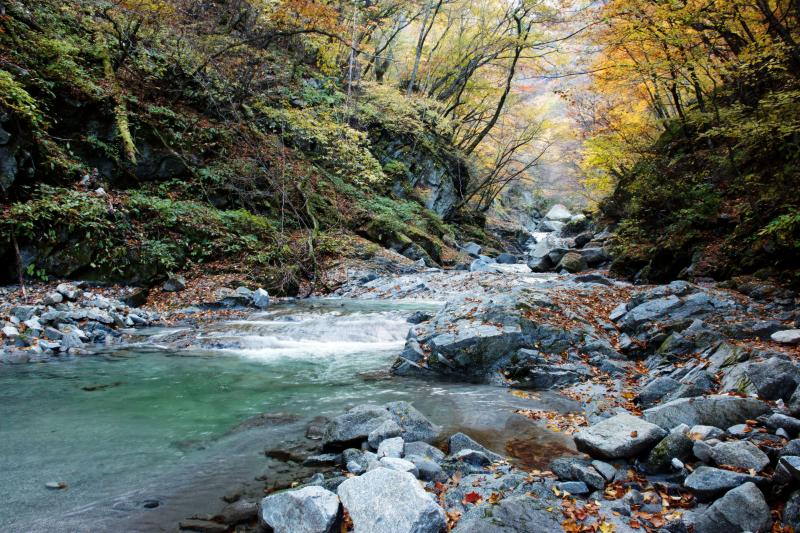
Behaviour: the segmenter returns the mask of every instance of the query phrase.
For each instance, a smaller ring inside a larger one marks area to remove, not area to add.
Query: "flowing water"
[[[309,420],[321,415],[332,416],[357,403],[407,400],[445,429],[472,431],[486,443],[500,450],[511,439],[530,443],[527,454],[566,445],[561,439],[511,415],[514,407],[543,406],[563,409],[567,403],[555,397],[521,399],[495,387],[430,382],[386,377],[385,372],[401,349],[410,325],[406,319],[414,310],[435,311],[436,303],[410,302],[319,300],[280,305],[240,321],[220,322],[204,328],[200,335],[215,349],[199,352],[152,348],[164,330],[143,331],[150,341],[139,347],[45,364],[0,367],[0,531],[172,531],[179,520],[196,513],[213,512],[220,508],[222,494],[291,474],[285,464],[265,458],[264,449],[287,447],[302,440]],[[44,487],[50,481],[67,483],[66,490],[54,490]]]

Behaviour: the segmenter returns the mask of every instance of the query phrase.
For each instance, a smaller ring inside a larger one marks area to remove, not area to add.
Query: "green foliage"
[[[309,154],[320,164],[333,173],[362,186],[381,184],[387,179],[380,165],[369,150],[369,139],[367,134],[335,121],[335,117],[328,115],[317,115],[312,110],[298,109],[280,109],[258,104],[253,107],[261,113],[267,127],[281,135],[288,143]]]
[[[15,80],[12,74],[4,70],[0,69],[0,105],[10,110],[15,113],[34,128],[40,128],[44,122],[44,116],[38,107],[36,101],[26,90],[20,83]]]

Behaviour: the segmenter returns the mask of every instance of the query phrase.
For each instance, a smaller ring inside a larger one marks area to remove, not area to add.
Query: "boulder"
[[[185,278],[181,276],[171,276],[168,280],[164,282],[162,286],[162,290],[166,292],[177,292],[181,291],[185,289],[187,285]]]
[[[766,478],[705,466],[700,466],[689,475],[684,482],[684,486],[692,491],[702,500],[707,500],[712,499],[728,491],[745,483],[750,482],[760,485],[766,482]]]
[[[796,481],[800,481],[800,456],[788,455],[784,455],[779,460],[779,466],[783,468],[792,475],[792,476]]]
[[[470,272],[500,272],[500,269],[493,263],[491,263],[483,259],[479,258],[471,262],[469,268]]]
[[[415,441],[413,442],[406,442],[404,445],[404,456],[418,456],[428,458],[438,462],[444,459],[445,454],[442,450],[422,441]]]
[[[579,251],[580,255],[589,267],[596,267],[611,260],[611,257],[604,248],[596,247],[592,247],[588,248],[584,248]]]
[[[757,399],[723,395],[711,395],[703,397],[677,399],[661,405],[647,409],[643,413],[643,418],[648,421],[666,429],[670,429],[680,424],[685,424],[689,426],[702,425],[711,425],[728,427],[748,419],[754,419],[770,410],[767,404]]]
[[[606,480],[588,461],[573,457],[566,457],[554,460],[550,464],[550,469],[560,480],[571,481],[578,481],[583,482],[590,487],[596,490],[603,490]]]
[[[404,431],[400,435],[404,441],[410,442],[417,441],[432,442],[439,436],[441,429],[430,421],[419,411],[406,401],[396,401],[385,404],[385,408],[389,413],[393,420],[399,424]]]
[[[417,474],[415,474],[418,478],[424,481],[442,481],[447,478],[447,476],[438,462],[428,456],[412,455],[406,454],[404,457],[405,461],[412,463],[417,468]]]
[[[323,447],[339,447],[343,448],[350,444],[358,444],[368,438],[369,434],[391,418],[386,409],[376,406],[363,405],[352,408],[345,413],[334,418],[326,425],[323,440]]]
[[[790,361],[777,357],[773,357],[765,361],[752,363],[747,366],[746,375],[760,397],[767,400],[775,400],[779,399],[788,400],[795,390],[800,379],[800,370]]]
[[[383,440],[378,447],[377,452],[377,456],[380,458],[386,457],[393,458],[400,458],[403,452],[404,440],[400,437],[394,437]]]
[[[515,255],[508,253],[502,253],[496,257],[496,262],[502,264],[518,264],[518,259]]]
[[[553,263],[552,263],[547,255],[541,257],[536,257],[532,256],[528,257],[527,261],[527,265],[531,270],[532,272],[539,273],[551,271],[554,267]]]
[[[771,530],[772,521],[769,507],[762,493],[756,485],[750,481],[729,491],[721,498],[715,502],[704,512],[698,516],[694,524],[694,531],[708,533],[760,532],[765,533]]]
[[[676,380],[667,376],[660,376],[651,381],[641,388],[636,398],[637,403],[646,408],[654,405],[667,395],[680,387],[680,383]]]
[[[545,215],[545,219],[565,222],[571,219],[572,215],[565,205],[557,204],[552,206]]]
[[[406,472],[412,474],[415,478],[420,476],[418,469],[414,463],[398,457],[393,457],[385,456],[380,459],[378,464],[382,467],[402,472]]]
[[[339,498],[331,492],[321,487],[312,485],[300,489],[281,492],[270,495],[263,499],[261,503],[261,519],[263,523],[271,527],[275,533],[329,533],[334,531],[339,514]]]
[[[511,495],[490,508],[490,512],[471,513],[463,517],[454,529],[452,533],[472,533],[476,532],[489,533],[536,533],[562,531],[560,513],[553,512],[552,502],[524,495]]]
[[[52,292],[45,295],[42,302],[45,305],[52,306],[63,302],[63,296],[58,292]]]
[[[463,449],[450,455],[447,459],[454,462],[461,462],[476,467],[482,467],[490,465],[492,463],[492,459],[485,453],[480,451],[469,449]]]
[[[768,418],[766,424],[768,428],[775,429],[782,428],[790,435],[794,436],[800,433],[800,419],[794,418],[781,413],[774,413]]]
[[[595,457],[610,459],[634,457],[649,449],[666,435],[666,431],[657,425],[626,413],[620,413],[579,432],[574,437],[577,448]]]
[[[379,426],[369,433],[367,441],[371,448],[378,449],[379,445],[385,440],[393,437],[397,437],[402,434],[403,430],[393,419],[388,419],[381,423]]]
[[[677,459],[683,462],[691,455],[694,443],[688,436],[689,427],[685,425],[679,425],[672,429],[650,452],[647,458],[645,465],[648,471],[653,472],[664,472],[669,470],[672,466],[672,460]]]
[[[56,292],[60,293],[65,299],[73,301],[78,299],[81,295],[82,291],[76,288],[73,284],[63,283],[56,286]]]
[[[323,437],[323,446],[327,448],[342,449],[352,445],[358,445],[369,438],[369,435],[387,421],[392,420],[402,429],[401,438],[406,441],[432,441],[438,437],[440,429],[432,423],[409,403],[404,401],[389,402],[383,406],[375,406],[365,405],[354,407],[345,413],[334,418],[326,425]]]
[[[461,246],[461,251],[471,256],[477,258],[480,254],[483,248],[479,244],[472,242],[468,242]]]
[[[776,342],[783,344],[793,345],[800,344],[800,329],[793,329],[789,330],[784,330],[775,332],[771,335],[771,339]]]
[[[769,465],[770,461],[767,455],[752,443],[748,441],[727,441],[716,445],[711,450],[711,457],[717,465],[724,466],[729,466],[759,472]]]
[[[443,509],[435,503],[431,495],[424,491],[415,477],[409,473],[383,468],[377,468],[357,477],[347,479],[339,486],[337,491],[343,505],[348,512],[356,531],[374,533],[440,533],[447,528]]]
[[[262,288],[259,288],[252,292],[251,298],[254,306],[260,309],[264,309],[270,306],[270,297],[267,291]]]
[[[487,456],[490,460],[490,462],[504,460],[503,456],[500,455],[489,450],[463,433],[459,432],[451,436],[448,441],[448,449],[450,454],[454,455],[464,450],[472,450],[481,452]]]
[[[574,252],[566,252],[563,256],[558,264],[557,269],[563,269],[571,273],[581,272],[588,269],[588,265],[587,263],[580,253]]]

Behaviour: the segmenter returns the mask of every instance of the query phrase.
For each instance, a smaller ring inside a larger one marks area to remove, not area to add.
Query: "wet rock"
[[[654,424],[626,413],[620,413],[579,432],[573,437],[578,449],[598,458],[610,459],[634,457],[647,450],[660,440],[666,435],[666,431]]]
[[[386,439],[381,442],[377,450],[377,456],[380,458],[386,457],[393,458],[400,458],[403,452],[404,442],[401,437],[395,437]]]
[[[452,435],[448,440],[448,449],[450,454],[454,455],[463,450],[473,450],[482,453],[491,460],[489,462],[500,461],[504,459],[501,455],[494,453],[475,441],[471,438],[463,433],[460,432]]]
[[[555,267],[547,255],[540,257],[529,257],[526,262],[531,271],[537,273],[547,272],[553,269]]]
[[[695,523],[695,531],[706,533],[759,532],[770,532],[772,522],[769,508],[761,491],[751,481],[729,491],[721,498],[715,502],[704,512],[697,519]]]
[[[478,467],[488,466],[492,463],[492,459],[485,453],[480,451],[469,449],[463,449],[450,455],[447,459],[454,462],[459,462],[473,466]]]
[[[750,482],[760,485],[766,482],[766,478],[705,466],[700,466],[685,479],[684,486],[693,491],[701,499],[706,500],[711,499],[745,483]]]
[[[711,457],[717,465],[731,466],[759,472],[769,465],[770,461],[766,454],[749,441],[728,441],[715,445],[711,451]]]
[[[258,503],[240,499],[224,507],[217,518],[228,525],[235,525],[254,520],[258,515]]]
[[[185,278],[181,276],[173,276],[163,283],[162,288],[163,292],[177,292],[181,291],[185,289],[187,285]]]
[[[411,324],[419,324],[426,321],[431,319],[433,317],[428,313],[420,311],[415,311],[406,321]]]
[[[677,399],[661,405],[647,409],[643,413],[643,418],[648,421],[666,429],[670,429],[680,424],[685,424],[689,426],[702,425],[718,425],[727,427],[748,419],[754,419],[770,410],[767,404],[757,399],[723,395],[712,395],[704,397],[688,398]]]
[[[793,345],[800,344],[800,329],[794,329],[790,330],[786,330],[778,331],[772,334],[771,337],[772,340],[779,343]]]
[[[791,494],[786,503],[783,515],[783,524],[794,529],[796,531],[800,530],[800,491],[796,491]]]
[[[179,522],[179,529],[186,531],[191,531],[199,533],[226,533],[228,530],[228,526],[224,524],[221,524],[207,520],[197,519],[187,519]]]
[[[338,495],[352,520],[356,531],[375,533],[439,533],[446,528],[444,511],[422,487],[412,474],[379,467],[360,476],[347,479],[338,487]]]
[[[300,489],[281,492],[268,496],[261,501],[261,521],[271,527],[275,533],[326,533],[333,532],[339,515],[339,498],[331,492],[319,486],[307,486]]]
[[[368,435],[368,443],[372,449],[378,449],[379,445],[385,440],[393,437],[397,437],[402,434],[403,430],[393,419],[388,419],[383,422]]]
[[[302,464],[305,466],[313,467],[324,466],[330,466],[340,464],[342,460],[342,454],[328,453],[324,454],[311,455],[304,460]]]

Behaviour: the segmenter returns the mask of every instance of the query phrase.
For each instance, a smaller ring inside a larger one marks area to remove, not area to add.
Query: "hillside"
[[[36,279],[65,277],[150,284],[176,272],[201,268],[205,273],[238,273],[279,293],[296,293],[302,283],[317,279],[318,264],[330,256],[370,254],[370,242],[431,264],[454,261],[455,236],[460,233],[458,203],[471,179],[470,163],[453,144],[453,126],[441,117],[438,101],[421,96],[405,96],[394,87],[366,81],[350,88],[341,72],[324,63],[323,34],[260,20],[254,4],[214,2],[202,7],[178,2],[120,3],[46,0],[42,2],[6,2],[0,30],[0,129],[3,207],[0,249],[5,258],[0,277],[6,284],[17,279],[16,246],[24,275]]]

